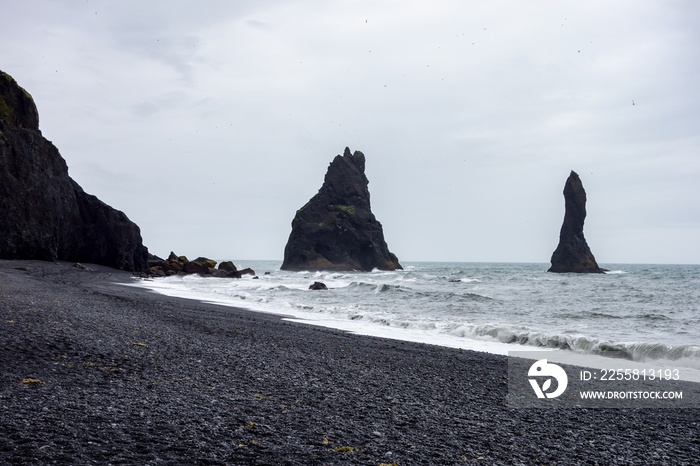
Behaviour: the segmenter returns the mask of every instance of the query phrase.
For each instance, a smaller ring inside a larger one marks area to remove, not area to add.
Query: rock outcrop
[[[564,186],[565,210],[565,216],[560,232],[559,243],[551,258],[551,266],[548,271],[560,273],[572,272],[577,273],[604,273],[605,269],[599,267],[584,237],[583,228],[586,215],[586,194],[581,181],[577,173],[572,170]]]
[[[66,163],[55,146],[43,137],[39,129],[39,116],[32,97],[8,75],[0,70],[0,257],[6,259],[61,260],[99,264],[132,271],[145,271],[147,267],[148,250],[143,246],[139,228],[122,212],[114,209],[93,196],[85,193],[79,185],[69,177]]]
[[[282,270],[349,270],[370,271],[376,268],[383,270],[394,270],[402,268],[396,256],[388,250],[380,223],[371,212],[367,177],[365,175],[365,155],[359,151],[352,153],[346,148],[343,155],[336,156],[328,168],[323,185],[315,196],[297,212],[292,222],[292,230],[285,248]]]
[[[211,259],[204,257],[199,257],[191,261],[185,256],[178,256],[172,251],[166,260],[156,256],[150,255],[148,263],[148,274],[152,276],[160,277],[164,276],[198,274],[199,275],[226,278],[240,278],[244,275],[255,275],[255,272],[249,268],[238,270],[236,266],[230,261],[224,261],[218,264],[217,269],[217,262]]]

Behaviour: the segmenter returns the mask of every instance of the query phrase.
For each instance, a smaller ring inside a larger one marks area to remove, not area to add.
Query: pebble
[[[0,464],[146,464],[375,465],[396,461],[398,465],[469,464],[693,464],[700,455],[697,408],[679,410],[641,409],[589,409],[515,410],[505,405],[507,360],[501,356],[351,335],[339,331],[283,321],[275,316],[168,297],[117,284],[130,282],[130,276],[90,265],[90,273],[64,264],[0,261],[0,322],[16,321],[0,327],[0,397],[3,409],[0,430]],[[18,382],[30,375],[48,383],[28,390]],[[51,326],[51,321],[66,321],[71,325]],[[134,348],[134,340],[148,345]]]

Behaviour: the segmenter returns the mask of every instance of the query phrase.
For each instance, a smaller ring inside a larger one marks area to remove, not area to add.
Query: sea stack
[[[396,256],[390,252],[384,238],[382,226],[371,212],[368,180],[365,174],[365,155],[359,151],[352,153],[349,148],[345,148],[344,154],[336,156],[329,166],[322,186],[316,195],[305,205],[297,211],[292,223],[292,230],[285,248],[282,270],[297,270],[370,271],[374,269],[387,270],[402,269]]]
[[[551,266],[548,271],[552,272],[563,273],[571,272],[576,273],[602,273],[606,271],[599,267],[584,237],[583,228],[586,215],[586,193],[578,174],[572,170],[564,186],[565,210],[565,216],[560,232],[559,243],[551,258]]]
[[[145,271],[147,267],[148,251],[143,245],[139,229],[123,212],[116,210],[84,191],[69,175],[66,163],[55,146],[41,135],[38,112],[30,94],[18,85],[12,77],[0,70],[0,259],[17,259],[60,260],[100,264],[131,271]]]

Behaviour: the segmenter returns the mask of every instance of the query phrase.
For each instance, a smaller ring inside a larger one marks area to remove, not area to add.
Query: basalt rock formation
[[[346,148],[343,155],[336,156],[329,166],[322,186],[318,192],[308,203],[298,210],[292,222],[292,229],[284,253],[284,259],[281,270],[349,270],[370,271],[376,268],[382,270],[394,270],[402,268],[396,256],[388,250],[381,224],[371,212],[367,177],[365,175],[365,155],[359,151],[352,153]]]
[[[185,256],[178,256],[172,251],[166,260],[156,256],[150,255],[148,263],[148,274],[152,276],[160,277],[164,276],[198,274],[199,275],[226,278],[240,278],[244,275],[255,275],[255,272],[249,268],[238,270],[236,266],[230,261],[224,261],[218,264],[217,269],[217,262],[211,259],[204,257],[199,257],[191,261]]]
[[[562,273],[570,272],[579,273],[602,273],[606,271],[599,267],[583,235],[583,228],[586,215],[586,194],[581,181],[577,173],[572,170],[564,186],[565,208],[565,216],[560,232],[559,243],[551,258],[551,266],[548,271]]]
[[[0,71],[0,258],[9,259],[61,260],[99,264],[132,271],[145,271],[147,267],[148,250],[143,246],[139,228],[123,212],[116,210],[84,191],[69,175],[66,163],[55,146],[43,137],[39,129],[38,113],[31,95],[18,85],[12,77]]]

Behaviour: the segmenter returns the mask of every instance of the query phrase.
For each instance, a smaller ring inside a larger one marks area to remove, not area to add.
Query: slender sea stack
[[[599,267],[584,237],[583,228],[586,215],[586,194],[581,181],[577,173],[572,170],[564,186],[565,208],[565,216],[560,232],[560,238],[559,243],[551,258],[551,268],[547,271],[562,273],[570,272],[579,273],[602,273],[606,271]]]
[[[143,246],[139,228],[123,213],[107,205],[94,196],[88,194],[69,176],[66,163],[55,146],[43,137],[39,129],[39,116],[32,97],[7,74],[0,70],[0,259],[19,259],[60,260],[94,263],[127,270],[142,271],[147,269],[148,250]]]
[[[365,175],[365,155],[359,151],[352,153],[345,147],[344,155],[337,155],[328,168],[323,185],[315,196],[297,212],[292,222],[292,229],[284,253],[283,270],[351,270],[370,271],[375,268],[383,270],[394,270],[402,268],[396,256],[388,250],[380,223],[371,212],[367,177]]]

